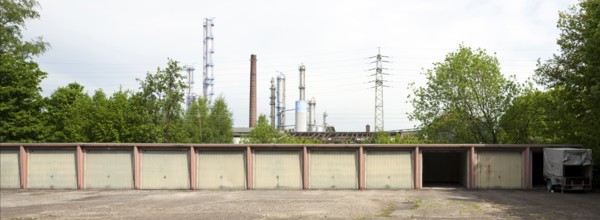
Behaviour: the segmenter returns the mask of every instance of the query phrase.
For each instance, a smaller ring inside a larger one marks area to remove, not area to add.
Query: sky
[[[41,82],[44,96],[48,96],[58,88],[73,82],[81,83],[90,96],[99,88],[109,95],[118,90],[139,90],[137,79],[143,79],[148,72],[154,73],[158,67],[166,67],[168,57],[195,68],[194,87],[195,94],[202,94],[203,18],[214,18],[214,95],[225,97],[234,118],[234,127],[248,127],[249,113],[250,54],[257,54],[257,113],[269,115],[270,80],[280,72],[286,75],[286,106],[290,109],[299,98],[299,64],[306,65],[306,97],[316,99],[317,124],[323,124],[323,113],[328,112],[327,124],[335,127],[337,131],[364,131],[367,124],[373,127],[375,119],[375,95],[372,57],[380,51],[390,63],[384,63],[385,72],[384,105],[384,129],[389,131],[415,128],[420,122],[408,120],[408,113],[414,111],[407,97],[411,92],[409,85],[423,86],[427,82],[422,72],[433,67],[433,62],[441,62],[447,54],[457,50],[460,44],[473,48],[480,48],[497,57],[503,74],[507,76],[514,75],[521,84],[533,76],[537,59],[549,59],[559,49],[555,42],[560,33],[556,27],[559,11],[565,11],[578,1],[554,0],[517,0],[495,1],[462,0],[448,1],[436,0],[426,1],[410,0],[388,1],[322,1],[316,0],[280,1],[216,1],[88,0],[40,0],[40,19],[29,21],[24,36],[25,40],[40,36],[52,46],[49,51],[34,59],[49,76]],[[294,113],[289,111],[286,118],[286,125],[294,126]]]

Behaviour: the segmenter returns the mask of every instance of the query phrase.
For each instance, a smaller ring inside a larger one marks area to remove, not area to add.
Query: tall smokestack
[[[275,128],[276,128],[276,101],[275,103],[276,97],[276,92],[275,94],[276,89],[275,85],[274,78],[271,78],[271,85],[270,89],[271,93],[270,100],[271,111],[270,116],[270,122],[272,127]]]
[[[323,115],[323,132],[327,132],[327,122],[326,120],[328,115],[327,112],[324,112]]]
[[[256,82],[256,55],[252,54],[251,53],[251,57],[250,78],[250,89],[249,120],[249,127],[255,127],[256,125]]]
[[[285,76],[281,71],[277,77],[277,118],[278,126],[277,124],[278,131],[284,131],[285,129],[286,108],[285,105]]]
[[[305,67],[302,63],[299,67],[299,89],[300,95],[299,99],[300,101],[304,101],[305,99]]]
[[[306,132],[307,130],[306,114],[307,108],[307,103],[305,100],[305,67],[302,63],[299,67],[299,92],[300,96],[298,101],[296,101],[295,116],[295,131],[298,132]]]
[[[312,98],[308,103],[309,107],[308,126],[308,131],[312,132],[316,132],[317,131],[316,118],[316,102],[314,97],[312,97]]]

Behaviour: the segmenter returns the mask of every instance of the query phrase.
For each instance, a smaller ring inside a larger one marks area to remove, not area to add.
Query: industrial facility
[[[5,189],[178,189],[191,190],[214,189],[420,189],[426,187],[445,187],[475,189],[529,189],[540,184],[544,187],[542,149],[582,146],[553,145],[426,144],[422,145],[376,145],[338,144],[302,145],[294,144],[140,144],[80,143],[0,143],[0,188]]]
[[[271,77],[270,88],[270,113],[269,118],[272,126],[281,132],[287,131],[292,133],[313,132],[321,132],[328,131],[328,127],[326,122],[327,112],[323,113],[323,125],[318,127],[316,117],[316,101],[314,97],[308,102],[305,98],[305,90],[306,88],[305,79],[306,67],[302,63],[299,67],[299,99],[295,102],[294,109],[286,109],[286,77],[284,73],[279,72],[276,77]],[[257,67],[257,56],[251,53],[250,66],[249,119],[249,128],[255,127],[257,115],[256,107]],[[295,120],[293,125],[286,124],[286,112],[291,110],[295,111]],[[241,132],[235,136],[239,137],[250,130],[242,128],[236,128],[236,130]],[[329,131],[335,131],[334,127],[329,127]]]

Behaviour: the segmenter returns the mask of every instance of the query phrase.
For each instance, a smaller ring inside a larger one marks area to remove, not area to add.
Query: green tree
[[[46,125],[49,129],[47,140],[51,142],[84,142],[89,141],[90,114],[92,102],[90,97],[83,92],[84,87],[77,83],[71,83],[64,87],[61,87],[52,93],[50,97],[45,99],[45,107],[46,111],[45,116]]]
[[[111,109],[110,105],[111,100],[107,98],[105,93],[101,90],[97,90],[92,98],[92,107],[89,112],[90,116],[90,127],[89,129],[90,133],[88,139],[92,142],[119,142],[120,136],[119,132],[116,128],[119,122],[117,115],[120,109]]]
[[[148,109],[147,106],[147,101],[141,92],[120,91],[112,95],[111,100],[112,105],[111,109],[119,114],[116,116],[121,123],[118,124],[118,128],[120,135],[119,142],[134,143],[153,143],[158,142],[159,130],[154,122],[154,117]]]
[[[375,134],[368,142],[375,144],[422,144],[426,142],[417,136],[412,134],[397,134],[393,136],[386,132],[381,131],[376,133]]]
[[[595,169],[600,170],[600,144],[600,87],[600,0],[584,0],[570,7],[568,11],[560,12],[557,26],[560,32],[557,43],[560,48],[559,52],[544,62],[539,61],[535,71],[536,81],[552,91],[556,100],[557,118],[560,125],[555,132],[562,143],[576,143],[581,144],[594,150]],[[594,187],[600,187],[600,175],[596,174]]]
[[[287,133],[280,133],[274,128],[270,125],[265,115],[261,114],[259,117],[256,127],[253,128],[249,134],[244,137],[244,143],[265,144],[279,143],[282,144],[320,144],[324,142],[320,139],[312,138],[304,138],[306,137],[299,138]]]
[[[258,119],[256,127],[253,128],[248,135],[244,137],[244,142],[249,143],[277,143],[280,135],[269,123],[264,114],[260,114]]]
[[[569,124],[569,122],[574,120],[564,116],[565,112],[557,98],[560,91],[552,89],[545,92],[531,89],[527,89],[523,95],[513,100],[512,104],[501,118],[500,125],[505,132],[505,139],[506,143],[515,144],[532,144],[555,143],[561,143],[570,134],[562,132],[565,126]]]
[[[421,129],[429,141],[436,142],[467,143],[500,143],[501,134],[500,119],[514,98],[518,96],[520,92],[519,86],[510,79],[505,78],[500,71],[498,59],[494,56],[490,56],[482,49],[473,50],[460,44],[458,51],[449,53],[443,62],[436,62],[433,69],[428,69],[423,73],[428,81],[425,87],[413,88],[414,98],[409,97],[415,110],[408,116],[412,120],[418,120],[422,122]]]
[[[394,143],[399,144],[420,144],[427,143],[419,136],[414,134],[408,133],[406,134],[401,134],[403,135],[397,134],[394,138]]]
[[[208,143],[233,143],[233,123],[232,114],[228,108],[224,98],[219,96],[215,101],[211,109],[208,117],[210,133],[208,137],[205,141]]]
[[[166,69],[157,68],[156,74],[147,74],[145,80],[139,80],[141,89],[141,93],[145,103],[144,103],[150,115],[152,115],[154,124],[157,126],[157,138],[153,141],[158,142],[175,142],[183,139],[184,134],[182,129],[183,121],[182,117],[183,113],[181,105],[184,99],[184,90],[186,86],[184,82],[184,77],[180,73],[183,68],[177,61],[169,59]]]
[[[186,142],[193,143],[205,143],[207,138],[211,134],[210,124],[208,120],[208,110],[207,99],[201,98],[196,101],[187,109],[184,122],[184,126],[187,138]]]
[[[39,18],[39,14],[35,9],[38,5],[37,1],[31,0],[0,0],[0,115],[0,142],[7,142],[11,141],[22,142],[42,141],[45,130],[41,117],[42,101],[40,82],[46,77],[47,73],[41,71],[36,63],[32,61],[32,57],[40,55],[49,47],[48,43],[44,42],[41,37],[28,41],[23,40],[22,31],[27,20]]]
[[[390,144],[394,143],[394,141],[389,134],[389,133],[382,131],[377,131],[372,138],[371,143],[376,144]]]
[[[579,143],[600,150],[600,103],[600,0],[587,0],[571,7],[569,11],[559,13],[558,27],[560,31],[560,36],[556,43],[560,46],[559,54],[554,54],[553,57],[544,62],[538,61],[535,80],[548,88],[554,89],[555,96],[559,101],[560,108],[565,110],[561,112],[565,118],[560,120],[569,126],[561,127],[570,134],[563,137],[562,142]]]

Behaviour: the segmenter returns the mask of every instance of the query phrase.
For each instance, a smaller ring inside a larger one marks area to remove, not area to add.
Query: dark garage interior
[[[422,151],[422,169],[423,187],[467,187],[468,175],[468,157],[467,151],[463,150],[464,151]]]
[[[532,165],[531,169],[532,173],[531,174],[532,186],[541,186],[545,187],[545,182],[543,174],[543,151],[532,151],[532,162],[531,160]]]

